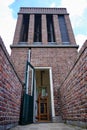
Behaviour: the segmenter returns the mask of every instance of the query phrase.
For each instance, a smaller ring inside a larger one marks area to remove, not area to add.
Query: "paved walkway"
[[[63,123],[36,123],[38,124],[33,124],[22,126],[17,126],[17,127],[10,129],[13,130],[87,130],[87,129],[83,129],[81,128],[68,125],[67,125]]]

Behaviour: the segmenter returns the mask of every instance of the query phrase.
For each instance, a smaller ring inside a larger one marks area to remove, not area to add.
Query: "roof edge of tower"
[[[23,15],[23,13],[36,14],[68,14],[67,11],[67,9],[65,8],[54,8],[42,7],[43,8],[39,7],[21,7],[19,13],[19,14],[22,13]]]

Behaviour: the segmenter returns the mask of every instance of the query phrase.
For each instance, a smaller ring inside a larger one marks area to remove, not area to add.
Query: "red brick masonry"
[[[87,41],[86,41],[80,51],[77,58],[75,64],[71,67],[71,71],[69,68],[69,74],[67,71],[67,77],[65,73],[64,77],[61,77],[63,82],[64,83],[59,82],[58,84],[60,85],[61,83],[60,90],[60,94],[57,94],[61,96],[60,98],[61,102],[61,113],[63,120],[65,120],[72,123],[73,122],[78,125],[82,126],[83,125],[87,126],[86,121],[87,123]],[[5,48],[1,39],[0,40],[0,130],[4,130],[11,127],[12,125],[17,124],[18,124],[20,112],[21,96],[22,88],[22,84],[15,70],[8,54]],[[37,48],[34,52],[32,49],[32,56],[34,56],[32,61],[31,61],[33,65],[37,66],[37,62],[40,62],[40,64],[38,65],[42,66],[43,65],[41,59],[40,61],[38,56],[38,60],[39,61],[35,60],[37,56],[35,52],[37,52],[38,49]],[[46,61],[46,56],[45,58],[45,62],[43,58],[43,63],[47,62]],[[57,110],[58,104],[57,106],[55,102],[55,107]],[[56,88],[56,84],[54,84],[54,89]],[[50,61],[50,64],[54,62],[52,61]],[[58,78],[57,82],[60,81]],[[45,51],[41,51],[41,53],[43,52]],[[60,63],[59,61],[57,65]],[[56,109],[56,113],[57,115],[57,111]],[[38,54],[40,52],[36,53]],[[62,52],[64,51],[59,51]],[[25,54],[28,52],[24,53]]]
[[[70,121],[74,121],[74,123],[79,122],[78,125],[82,126],[82,122],[85,122],[86,127],[87,125],[87,40],[82,47],[79,53],[76,61],[70,72],[69,72],[67,76],[63,82],[60,88],[61,99],[61,103],[62,115],[63,119],[66,120]]]
[[[20,113],[21,97],[22,87],[22,83],[17,74],[13,66],[12,61],[11,61],[9,56],[3,43],[1,37],[0,39],[0,130],[4,130],[9,128],[13,126],[18,124],[19,120]]]

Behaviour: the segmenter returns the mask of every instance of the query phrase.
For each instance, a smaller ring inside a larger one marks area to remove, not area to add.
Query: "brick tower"
[[[17,23],[15,32],[14,36],[13,45],[11,45],[12,52],[11,53],[11,58],[12,58],[17,71],[19,75],[23,82],[24,82],[25,78],[26,62],[29,55],[29,62],[31,63],[35,70],[36,84],[36,91],[37,111],[35,117],[38,121],[61,121],[61,102],[60,97],[59,88],[67,75],[70,69],[73,65],[77,55],[77,50],[78,46],[76,44],[72,28],[67,10],[64,8],[20,8],[18,15]],[[28,89],[29,94],[31,90],[30,85]]]

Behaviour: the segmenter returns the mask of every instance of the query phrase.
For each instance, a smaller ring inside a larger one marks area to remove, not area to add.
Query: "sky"
[[[72,26],[76,41],[77,45],[81,46],[78,48],[82,48],[81,47],[87,38],[87,7],[87,0],[0,0],[0,35],[10,55],[11,52],[10,45],[12,45],[14,35],[17,19],[17,14],[19,11],[20,7],[52,7],[50,8],[57,7],[61,8],[59,7],[67,8],[67,10],[70,15],[69,15],[71,22]]]

